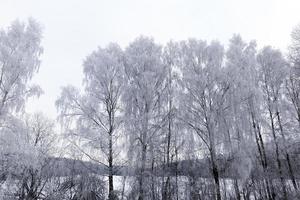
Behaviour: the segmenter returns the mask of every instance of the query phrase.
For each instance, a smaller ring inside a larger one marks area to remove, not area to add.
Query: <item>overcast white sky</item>
[[[257,39],[259,46],[270,45],[285,50],[290,41],[290,33],[293,27],[300,22],[300,0],[179,0],[58,0],[0,0],[0,27],[5,28],[15,19],[26,20],[29,16],[34,18],[44,26],[43,43],[44,53],[40,70],[33,80],[44,89],[44,95],[37,99],[29,101],[27,111],[43,111],[53,118],[56,118],[55,100],[59,96],[61,87],[68,84],[80,86],[82,82],[82,62],[84,58],[99,46],[104,46],[111,42],[117,42],[124,47],[137,36],[141,35],[152,36],[158,42],[163,44],[171,39],[176,40],[186,39],[190,37],[208,40],[218,39],[225,45],[233,33],[240,33],[245,40]]]

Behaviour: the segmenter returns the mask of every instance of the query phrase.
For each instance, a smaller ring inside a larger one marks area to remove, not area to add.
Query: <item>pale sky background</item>
[[[157,42],[163,44],[171,39],[180,40],[192,37],[199,39],[210,40],[217,39],[226,45],[233,34],[238,33],[247,41],[255,38],[259,46],[268,45],[285,50],[290,41],[290,33],[295,25],[300,24],[300,0],[196,0],[75,0],[0,0],[0,28],[6,28],[14,19],[25,20],[29,17],[33,17],[44,26],[44,31],[42,44],[44,49],[40,71],[34,78],[33,82],[38,83],[45,92],[39,99],[31,100],[26,107],[29,112],[44,111],[49,117],[56,118],[55,101],[59,95],[61,87],[69,84],[80,86],[82,82],[82,63],[86,56],[99,46],[104,46],[111,42],[117,42],[123,47],[140,35],[152,36]]]

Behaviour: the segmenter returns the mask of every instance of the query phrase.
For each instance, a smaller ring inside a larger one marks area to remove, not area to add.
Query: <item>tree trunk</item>
[[[260,129],[259,123],[257,121],[256,123],[256,118],[253,111],[254,108],[253,107],[252,102],[249,102],[250,112],[251,119],[252,121],[252,125],[254,133],[257,146],[260,158],[260,159],[264,174],[266,176],[264,182],[265,182],[266,188],[267,197],[269,200],[273,200],[275,197],[275,195],[272,189],[272,185],[270,182],[269,176],[267,174],[268,163],[267,161],[266,154],[265,150],[264,143]]]
[[[123,176],[122,185],[121,198],[121,200],[124,200],[125,188],[126,180],[126,176]]]
[[[114,190],[113,185],[113,158],[112,141],[112,133],[109,133],[109,156],[108,160],[109,164],[109,194],[108,198],[109,200],[113,200],[114,198],[114,193],[113,195]]]
[[[151,188],[152,196],[152,200],[155,200],[156,198],[155,183],[155,177],[156,177],[154,172],[155,160],[153,155],[152,155],[151,170]]]
[[[163,190],[163,194],[162,199],[167,200],[171,199],[170,198],[170,154],[171,136],[171,120],[170,111],[169,111],[168,118],[168,126],[167,143],[167,153],[166,151],[167,163],[166,161],[167,168],[166,175],[167,173],[166,182],[164,184]],[[170,109],[171,104],[169,101],[169,109]]]
[[[180,199],[179,198],[178,191],[178,152],[177,147],[175,147],[175,151],[176,163],[175,167],[176,167],[175,171],[176,177],[175,176],[176,181],[175,179],[176,184],[175,182],[176,186],[176,200]]]
[[[272,132],[273,137],[275,146],[276,162],[277,162],[278,170],[280,178],[281,185],[283,194],[283,198],[286,200],[287,200],[287,194],[286,187],[282,171],[282,165],[280,159],[279,149],[279,145],[277,139],[277,137],[275,131],[274,121],[273,114],[270,107],[270,101],[269,104],[269,110],[268,108],[270,120],[271,124]]]
[[[241,197],[238,184],[238,181],[235,177],[234,182],[234,186],[236,197],[237,200],[241,200]]]
[[[219,173],[216,161],[215,159],[216,159],[215,151],[216,150],[212,149],[210,151],[211,156],[212,172],[215,185],[216,198],[217,200],[221,200],[221,196],[220,185]]]
[[[144,144],[142,144],[142,152],[141,165],[139,181],[139,195],[138,200],[143,200],[144,198],[144,178],[145,174],[144,171],[145,173],[146,158],[146,154],[147,146]]]
[[[278,110],[278,106],[277,108],[276,113],[277,119],[280,129],[281,135],[283,139],[284,143],[284,148],[286,160],[288,165],[289,173],[293,186],[296,192],[298,189],[297,184],[295,178],[293,170],[291,163],[289,154],[287,150],[286,143],[285,135],[284,135],[283,131],[283,127],[281,121],[280,115]]]
[[[169,68],[168,75],[168,122],[167,141],[167,150],[166,154],[167,160],[167,178],[163,189],[163,191],[164,189],[162,198],[165,200],[167,200],[171,199],[170,182],[170,149],[171,145],[172,129],[172,100],[171,89],[172,85],[171,72],[171,68]]]
[[[146,162],[147,144],[147,139],[148,127],[149,115],[148,117],[149,112],[148,108],[148,104],[146,102],[145,106],[144,115],[145,113],[145,118],[143,124],[143,130],[141,133],[141,138],[140,136],[141,142],[141,161],[141,165],[139,181],[139,195],[138,200],[144,200],[144,181]]]

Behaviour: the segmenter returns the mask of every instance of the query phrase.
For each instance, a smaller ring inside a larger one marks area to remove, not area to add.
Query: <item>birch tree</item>
[[[238,35],[234,35],[230,40],[230,44],[227,50],[226,55],[227,60],[226,65],[227,77],[231,86],[227,100],[230,106],[227,112],[227,117],[223,118],[224,124],[224,128],[227,130],[225,134],[225,153],[228,152],[229,156],[229,160],[233,163],[233,167],[237,173],[237,177],[234,178],[235,199],[241,199],[241,189],[239,188],[238,177],[242,179],[243,185],[249,177],[252,170],[244,166],[240,168],[241,164],[251,166],[253,157],[249,156],[253,149],[253,143],[251,131],[250,115],[244,113],[248,113],[248,102],[253,96],[255,91],[253,87],[255,86],[256,48],[256,43],[253,41],[248,44],[242,40],[242,38]]]
[[[5,180],[15,173],[19,172],[21,166],[25,166],[30,163],[25,160],[26,156],[21,157],[23,153],[31,158],[30,149],[24,139],[26,131],[24,124],[20,116],[23,114],[26,101],[29,97],[37,95],[38,96],[42,93],[41,89],[36,85],[29,84],[34,74],[38,71],[40,64],[40,56],[43,51],[41,44],[42,31],[40,25],[32,19],[30,19],[25,23],[16,20],[6,29],[1,29],[0,32],[0,142],[0,158],[2,161],[0,164],[0,170]],[[25,150],[21,148],[25,146]]]
[[[164,145],[164,151],[165,153],[164,158],[165,162],[163,164],[167,170],[164,174],[166,174],[166,180],[167,181],[163,180],[162,193],[162,198],[167,200],[173,198],[171,197],[175,195],[172,192],[171,175],[170,177],[171,169],[171,165],[174,160],[172,159],[176,154],[176,146],[177,148],[176,139],[176,132],[175,128],[176,122],[175,123],[176,117],[176,96],[178,85],[176,75],[177,74],[176,70],[177,66],[176,65],[178,57],[179,51],[179,47],[178,43],[170,41],[164,48],[163,51],[163,61],[167,71],[166,76],[166,93],[165,91],[166,99],[165,104],[163,109],[166,113],[167,117],[167,120],[165,124],[165,129],[163,130],[165,134],[163,141]]]
[[[29,83],[33,76],[38,70],[41,62],[40,60],[40,56],[43,51],[41,44],[41,40],[42,34],[40,25],[32,19],[30,19],[27,24],[15,20],[7,30],[0,30],[0,102],[0,114],[2,117],[8,113],[20,111],[24,106],[26,99],[31,96],[41,94],[41,89],[36,85],[30,85]]]
[[[122,93],[123,79],[123,53],[120,47],[115,44],[111,44],[106,48],[100,48],[87,57],[84,63],[84,93],[80,94],[79,90],[73,87],[64,87],[61,96],[56,102],[62,122],[68,124],[67,128],[74,140],[74,144],[80,148],[83,154],[94,161],[95,161],[108,167],[109,189],[108,195],[110,200],[115,198],[114,191],[113,177],[114,171],[114,159],[117,154],[116,148],[119,132],[118,130],[121,122],[120,117],[120,97]],[[84,146],[99,151],[100,155],[95,155],[91,152],[84,150]],[[77,142],[80,141],[81,145]],[[102,156],[105,158],[103,161]]]
[[[165,88],[164,85],[166,75],[166,71],[162,62],[162,53],[161,46],[154,43],[153,39],[143,37],[139,37],[127,47],[125,53],[126,57],[125,74],[126,72],[127,83],[123,98],[125,109],[126,124],[127,130],[131,144],[139,149],[138,150],[130,153],[135,155],[133,157],[137,164],[138,194],[138,199],[142,200],[147,198],[146,170],[148,162],[148,152],[151,144],[151,140],[156,137],[163,124],[163,117],[161,117],[160,108],[162,101],[163,93]]]
[[[300,26],[299,24],[292,32],[291,36],[292,38],[292,43],[289,48],[289,59],[290,63],[289,74],[286,82],[287,94],[287,95],[292,103],[295,113],[295,117],[298,122],[299,126],[299,131],[300,129],[300,77]]]
[[[213,42],[208,46],[205,41],[191,40],[181,43],[182,49],[181,62],[180,64],[182,68],[182,78],[183,92],[181,101],[182,103],[182,107],[185,111],[182,118],[191,129],[199,136],[206,147],[211,165],[211,172],[214,180],[216,199],[220,200],[221,196],[220,181],[219,168],[217,160],[218,145],[222,139],[220,118],[226,108],[225,101],[225,96],[229,88],[229,83],[222,77],[224,52],[223,46],[222,46],[217,42]]]
[[[268,115],[268,120],[270,120],[270,129],[273,140],[275,147],[275,153],[278,171],[280,178],[283,195],[283,199],[287,199],[286,183],[285,183],[283,175],[283,169],[282,162],[280,158],[280,148],[278,132],[276,130],[276,119],[279,127],[280,127],[281,135],[284,139],[284,134],[282,128],[282,124],[280,118],[279,108],[278,107],[281,96],[281,92],[283,81],[285,77],[285,71],[286,63],[282,56],[280,52],[269,47],[264,47],[260,53],[257,57],[259,66],[261,71],[261,76],[260,83],[264,96],[265,104]]]

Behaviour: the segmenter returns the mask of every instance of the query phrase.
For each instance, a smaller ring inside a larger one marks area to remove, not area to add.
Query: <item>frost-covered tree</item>
[[[292,103],[293,107],[295,111],[295,117],[297,120],[299,124],[299,129],[297,130],[300,130],[300,77],[300,26],[299,24],[293,31],[291,35],[292,37],[292,44],[290,45],[289,52],[289,56],[290,66],[288,78],[286,84],[287,91],[287,95]]]
[[[50,181],[51,174],[44,169],[49,169],[51,164],[50,156],[54,149],[58,147],[55,144],[54,123],[49,119],[40,113],[32,115],[27,115],[25,119],[18,119],[14,118],[14,123],[10,125],[8,129],[2,130],[3,137],[1,140],[1,149],[3,153],[1,161],[1,170],[0,170],[2,181],[4,177],[4,187],[0,189],[0,191],[4,193],[6,198],[13,196],[23,199],[41,198],[45,193],[45,185]]]
[[[225,97],[229,89],[230,85],[224,77],[222,68],[224,55],[224,47],[217,42],[212,42],[211,44],[207,45],[205,41],[200,41],[192,39],[181,43],[181,53],[180,64],[182,71],[182,93],[181,97],[182,107],[185,111],[181,117],[184,122],[200,137],[206,148],[211,165],[211,173],[213,177],[215,185],[215,189],[216,199],[221,200],[220,176],[219,167],[217,163],[218,149],[218,145],[222,139],[222,135],[221,118],[224,112],[227,107]]]
[[[162,61],[162,47],[154,43],[153,39],[143,37],[139,37],[126,48],[125,55],[126,59],[125,64],[125,70],[127,82],[123,98],[125,110],[126,126],[126,131],[129,135],[130,143],[139,149],[134,152],[130,152],[137,164],[138,192],[138,199],[141,200],[146,199],[147,194],[146,175],[146,169],[149,163],[148,158],[149,152],[152,148],[153,142],[157,136],[164,122],[164,117],[162,117],[161,108],[165,88],[166,70]]]
[[[163,51],[163,62],[165,67],[167,71],[166,76],[166,90],[164,94],[166,99],[165,99],[162,110],[166,113],[167,119],[164,127],[162,131],[164,132],[162,139],[164,156],[163,160],[164,170],[165,168],[164,175],[166,176],[166,180],[163,180],[162,191],[162,198],[167,200],[171,198],[178,194],[171,193],[174,191],[174,184],[172,184],[171,175],[172,171],[171,170],[171,166],[172,162],[176,162],[176,158],[174,159],[178,153],[176,150],[177,148],[177,140],[176,119],[176,108],[178,103],[176,100],[178,85],[177,73],[179,73],[175,71],[180,69],[176,66],[179,52],[179,46],[177,42],[170,41],[164,48]]]
[[[41,93],[41,89],[35,85],[30,86],[29,82],[33,76],[38,71],[40,64],[40,56],[43,50],[41,46],[41,28],[39,24],[32,19],[30,19],[27,24],[17,21],[13,22],[9,28],[0,31],[0,115],[2,116],[12,112],[18,111],[23,107],[25,102],[28,97]]]
[[[230,40],[229,47],[226,52],[226,76],[231,85],[227,99],[230,106],[227,110],[227,117],[223,118],[225,131],[224,149],[225,153],[227,152],[229,160],[234,163],[232,168],[237,171],[237,176],[242,178],[243,185],[245,184],[251,173],[251,160],[255,157],[250,154],[254,149],[254,143],[251,132],[251,122],[249,112],[249,103],[256,95],[255,85],[256,49],[256,43],[253,41],[248,44],[242,40],[242,38],[238,35],[234,35]],[[235,177],[234,182],[235,195],[236,199],[241,199],[241,190],[239,182]],[[242,164],[250,166],[240,167]]]
[[[280,134],[275,130],[277,129],[276,124],[277,123],[280,129],[281,137],[285,137],[282,128],[282,124],[280,119],[279,102],[280,104],[281,92],[286,72],[286,63],[282,56],[280,51],[272,49],[271,47],[264,47],[257,57],[260,73],[260,81],[259,81],[262,91],[265,104],[261,105],[266,107],[267,113],[268,118],[267,118],[270,122],[270,129],[274,144],[275,148],[275,153],[278,171],[280,177],[283,195],[283,199],[287,199],[286,183],[285,183],[282,170],[283,166],[282,162],[280,158],[280,147],[279,140]]]
[[[41,94],[41,89],[35,85],[30,85],[30,81],[35,73],[37,72],[40,65],[40,56],[42,52],[41,41],[41,28],[39,24],[32,19],[31,19],[26,23],[22,23],[18,21],[13,22],[7,29],[0,30],[0,142],[0,159],[2,160],[0,172],[4,178],[4,180],[10,179],[14,174],[18,174],[25,167],[34,163],[29,161],[36,160],[33,146],[28,144],[26,138],[27,129],[19,115],[23,114],[23,108],[28,97]]]
[[[40,198],[46,195],[46,190],[45,186],[49,183],[52,177],[52,173],[44,169],[50,169],[52,163],[50,157],[57,147],[55,145],[57,141],[56,136],[54,130],[54,122],[41,113],[35,113],[35,114],[27,116],[24,123],[25,129],[23,133],[26,132],[23,138],[25,141],[25,143],[30,150],[30,153],[35,156],[28,161],[35,164],[24,167],[24,168],[20,175],[19,190],[18,188],[17,196],[22,199],[29,199]]]
[[[121,122],[120,117],[120,98],[123,91],[123,53],[120,47],[115,44],[110,44],[108,47],[99,49],[88,56],[84,62],[84,91],[82,94],[75,88],[70,86],[62,89],[61,97],[55,102],[60,113],[60,117],[72,137],[73,142],[77,147],[81,149],[83,153],[91,159],[101,164],[107,165],[109,177],[109,199],[114,199],[113,189],[114,159],[118,152],[116,151],[117,139],[119,136],[119,127]],[[82,147],[86,147],[93,151],[100,151],[99,156],[87,151]]]

